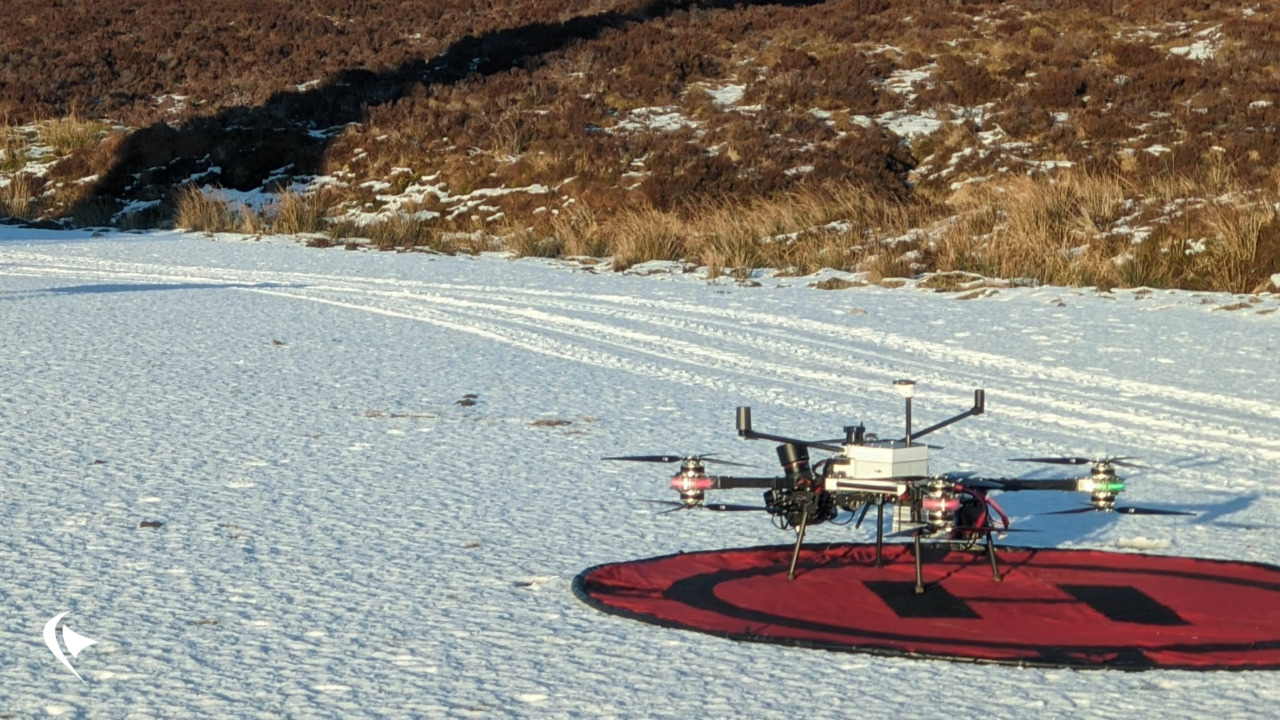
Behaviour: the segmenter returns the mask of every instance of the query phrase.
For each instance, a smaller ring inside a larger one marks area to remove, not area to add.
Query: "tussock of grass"
[[[323,190],[305,195],[294,191],[287,191],[281,194],[275,205],[273,228],[276,233],[293,234],[322,232],[327,228],[326,216],[336,203],[336,199],[332,193]]]
[[[688,239],[685,226],[675,214],[651,208],[623,212],[603,227],[615,270],[623,270],[639,263],[655,260],[675,260],[680,258],[682,249]]]
[[[240,219],[237,213],[224,202],[206,194],[199,187],[189,186],[178,192],[175,202],[174,223],[176,227],[190,231],[205,232],[236,232]]]
[[[1019,178],[957,194],[954,199],[960,212],[938,237],[935,261],[938,270],[972,272],[991,277],[1032,278],[1045,284],[1111,287],[1173,287],[1251,292],[1269,281],[1270,274],[1280,270],[1280,229],[1276,209],[1280,192],[1270,188],[1242,194],[1232,168],[1210,158],[1203,173],[1171,175],[1137,180],[1122,174],[1094,174],[1072,171],[1051,179]],[[1146,237],[1115,231],[1144,221],[1150,225]],[[1169,218],[1168,207],[1179,209]]]
[[[35,215],[37,203],[34,196],[37,190],[37,183],[31,175],[20,174],[11,178],[9,183],[0,189],[0,217],[22,220],[32,219]]]
[[[432,247],[434,235],[431,225],[428,221],[408,216],[396,216],[373,224],[362,226],[360,234],[368,238],[372,244],[380,249],[401,248],[410,249],[418,247]]]
[[[50,147],[58,157],[68,156],[78,150],[95,146],[107,128],[101,123],[83,120],[73,114],[71,116],[41,123],[37,127],[37,134],[41,143]]]
[[[0,151],[3,155],[0,159],[0,172],[12,173],[22,170],[29,161],[29,143],[25,133],[20,129],[10,125],[6,119],[0,126]]]
[[[107,198],[96,198],[91,200],[79,203],[72,218],[73,225],[78,228],[93,227],[110,227],[117,210],[117,203]]]
[[[876,253],[867,252],[881,239],[905,233],[914,223],[924,223],[936,217],[938,208],[886,199],[864,186],[846,183],[804,189],[750,202],[728,199],[693,201],[676,210],[662,210],[651,206],[621,211],[602,220],[599,213],[585,206],[537,224],[529,237],[520,236],[510,249],[522,254],[544,255],[558,246],[562,256],[611,256],[616,270],[652,260],[684,260],[708,267],[713,277],[727,271],[742,279],[760,267],[790,268],[794,273],[809,274],[825,267],[851,271]]]
[[[1205,270],[1211,287],[1236,293],[1255,292],[1270,286],[1270,271],[1280,265],[1280,229],[1277,225],[1277,215],[1273,201],[1246,205],[1213,204],[1205,213],[1205,223],[1217,239],[1206,252],[1208,262]]]

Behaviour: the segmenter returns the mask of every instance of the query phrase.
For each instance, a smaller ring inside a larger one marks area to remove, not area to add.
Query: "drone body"
[[[882,440],[861,425],[844,427],[845,437],[837,440],[808,441],[754,431],[750,407],[737,408],[737,431],[745,439],[775,440],[783,477],[759,478],[706,475],[707,463],[740,465],[706,456],[659,455],[603,458],[647,462],[680,462],[680,468],[670,479],[670,486],[679,494],[679,501],[654,501],[673,506],[667,512],[682,510],[751,511],[760,507],[706,503],[707,491],[747,488],[764,489],[764,507],[779,528],[795,530],[797,536],[788,577],[792,579],[807,527],[838,519],[841,509],[853,514],[859,527],[873,505],[877,511],[876,566],[883,564],[884,505],[896,506],[890,535],[911,535],[915,546],[916,593],[924,593],[920,548],[922,540],[950,540],[970,549],[983,539],[995,582],[1001,578],[992,534],[1011,532],[1008,516],[988,494],[992,491],[1048,490],[1089,493],[1089,506],[1057,513],[1116,512],[1128,514],[1189,514],[1175,511],[1116,507],[1116,497],[1126,487],[1114,467],[1144,467],[1127,462],[1133,458],[1020,458],[1016,461],[1071,465],[1091,464],[1091,475],[1081,478],[1038,480],[974,477],[972,473],[930,475],[930,446],[916,440],[948,425],[985,412],[985,391],[976,389],[972,409],[919,431],[912,432],[913,381],[901,380],[894,387],[906,402],[905,433],[901,439]],[[810,461],[810,448],[833,454],[815,464]]]

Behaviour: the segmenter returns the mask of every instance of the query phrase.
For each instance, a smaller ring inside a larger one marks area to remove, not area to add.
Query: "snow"
[[[701,125],[696,121],[685,117],[678,108],[671,106],[664,107],[642,107],[631,110],[626,119],[617,122],[614,129],[634,132],[648,129],[660,132],[674,132],[683,128],[697,128]]]
[[[913,99],[915,95],[915,85],[928,80],[937,68],[936,64],[932,63],[917,69],[898,69],[893,71],[885,81],[884,85],[887,90]]]
[[[713,102],[717,107],[726,108],[733,106],[740,102],[745,94],[746,86],[739,84],[731,84],[722,86],[706,88],[706,92],[711,96]]]
[[[1006,458],[1050,454],[1125,453],[1155,468],[1131,476],[1127,502],[1194,510],[1197,517],[1039,516],[1077,504],[1077,496],[1047,493],[1002,498],[1028,543],[1277,562],[1275,474],[1280,458],[1279,297],[1176,292],[1002,287],[974,300],[912,287],[814,291],[808,279],[757,273],[758,288],[704,280],[677,264],[652,274],[617,274],[572,262],[306,249],[292,240],[241,241],[229,236],[61,233],[0,228],[0,398],[4,623],[0,623],[0,708],[21,717],[417,717],[816,718],[980,715],[1090,718],[1244,716],[1280,702],[1274,673],[1098,672],[1010,668],[839,654],[728,641],[602,615],[570,592],[573,575],[597,563],[699,549],[785,543],[789,537],[753,514],[653,513],[644,500],[667,498],[664,466],[596,462],[607,454],[721,451],[765,474],[775,473],[772,444],[740,441],[733,430],[733,407],[751,404],[758,429],[826,437],[862,419],[873,431],[898,429],[902,410],[892,380],[916,379],[916,422],[931,422],[968,408],[974,387],[987,388],[988,413],[938,432],[934,469],[1052,477]],[[99,641],[72,661],[87,685],[65,670],[40,641],[43,623],[64,610],[74,631]],[[810,529],[811,543],[870,538],[870,531],[824,525]],[[945,702],[922,701],[922,688],[941,689]],[[720,498],[759,502],[745,491]]]
[[[877,117],[878,122],[899,136],[909,138],[929,135],[937,131],[942,126],[942,122],[931,116],[931,112],[927,111],[923,114],[911,114],[898,111],[890,111]]]
[[[1196,37],[1201,38],[1190,44],[1185,46],[1171,48],[1169,52],[1173,54],[1180,55],[1192,60],[1206,60],[1211,59],[1215,56],[1221,40],[1221,31],[1220,26],[1213,26],[1196,32]]]
[[[1216,44],[1210,40],[1201,40],[1186,46],[1171,48],[1170,54],[1181,55],[1192,60],[1204,60],[1213,58],[1216,50]]]

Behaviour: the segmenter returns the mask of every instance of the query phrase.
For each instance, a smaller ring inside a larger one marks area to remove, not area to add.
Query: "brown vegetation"
[[[501,246],[529,256],[610,256],[619,269],[648,259],[682,259],[744,276],[753,268],[776,267],[803,274],[825,267],[867,272],[872,280],[940,269],[1100,286],[1146,284],[1250,290],[1276,271],[1280,107],[1273,91],[1280,68],[1280,21],[1271,2],[1189,5],[1168,0],[1002,3],[973,0],[771,0],[725,1],[515,0],[506,3],[238,0],[208,5],[129,0],[114,3],[13,1],[9,13],[19,30],[0,40],[0,176],[12,178],[2,198],[8,216],[73,218],[77,224],[169,222],[203,230],[327,233],[325,242],[469,252]],[[284,193],[264,212],[215,205],[196,185],[275,192],[324,177],[324,193]],[[938,125],[931,134],[912,129],[911,119]]]

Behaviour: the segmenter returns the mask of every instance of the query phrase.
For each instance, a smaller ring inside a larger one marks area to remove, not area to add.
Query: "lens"
[[[777,447],[777,453],[785,475],[788,481],[793,485],[800,480],[812,481],[814,476],[810,463],[808,451],[806,446],[793,443],[785,443]]]

